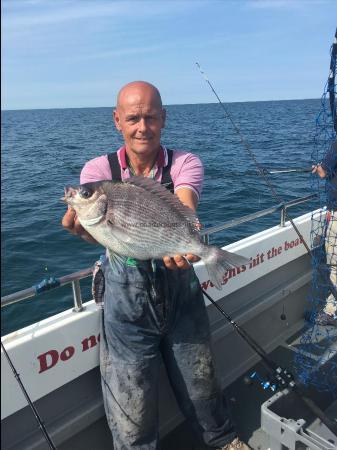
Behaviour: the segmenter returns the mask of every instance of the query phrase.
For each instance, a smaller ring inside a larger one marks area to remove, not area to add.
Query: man
[[[149,450],[158,448],[158,407],[159,370],[162,360],[165,364],[169,378],[180,407],[196,432],[210,448],[248,448],[237,438],[216,379],[210,344],[210,333],[208,319],[199,283],[189,263],[199,260],[195,255],[164,257],[162,261],[140,261],[119,256],[118,262],[106,260],[102,266],[105,282],[104,307],[100,345],[102,385],[106,415],[113,436],[115,449],[136,449]],[[152,177],[173,190],[182,203],[196,211],[203,180],[203,169],[199,158],[189,153],[168,150],[161,145],[161,131],[165,124],[166,113],[163,108],[159,91],[149,83],[137,81],[125,85],[118,94],[116,109],[113,114],[116,129],[122,133],[125,144],[116,154],[101,156],[86,163],[81,174],[81,183],[107,179],[122,180],[133,175]],[[64,227],[88,240],[93,240],[81,227],[73,210],[69,209],[62,220]]]
[[[327,223],[325,237],[325,247],[327,262],[330,272],[330,294],[326,301],[323,311],[319,312],[316,318],[316,323],[320,325],[336,325],[337,307],[337,299],[336,295],[337,289],[337,141],[334,141],[320,164],[313,166],[313,173],[317,173],[320,178],[326,179],[327,207]]]

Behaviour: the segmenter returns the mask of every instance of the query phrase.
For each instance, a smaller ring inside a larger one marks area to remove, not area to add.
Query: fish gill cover
[[[322,180],[316,173],[311,176],[310,183],[312,192],[317,194],[321,211],[318,215],[312,215],[311,233],[312,255],[312,278],[307,315],[308,324],[306,332],[302,335],[295,358],[294,364],[298,379],[304,384],[313,386],[320,391],[329,391],[337,398],[337,331],[336,318],[337,290],[337,178],[337,128],[336,101],[336,78],[337,28],[335,38],[331,48],[330,73],[321,98],[321,106],[316,120],[315,143],[311,157],[314,164],[322,162],[323,166],[326,170],[326,177]],[[324,311],[329,311],[334,319],[327,322]]]

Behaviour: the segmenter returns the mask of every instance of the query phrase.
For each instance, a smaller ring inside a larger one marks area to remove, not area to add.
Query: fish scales
[[[136,192],[136,196],[131,200],[127,198],[120,198],[116,201],[112,199],[113,204],[112,207],[117,210],[122,219],[119,220],[126,220],[129,222],[140,222],[145,224],[156,221],[162,224],[181,222],[181,215],[175,214],[175,211],[167,210],[166,206],[161,199],[156,199],[152,202],[149,202],[149,199],[144,197],[141,192]],[[159,210],[161,214],[157,214]]]
[[[162,247],[162,243],[165,238],[167,246],[170,242],[173,248],[179,246],[179,242],[181,239],[182,226],[179,227],[179,233],[177,233],[177,228],[174,226],[178,219],[174,223],[172,220],[172,216],[170,217],[171,221],[165,220],[165,216],[161,216],[159,221],[154,215],[151,215],[151,211],[144,214],[144,207],[138,211],[137,208],[135,217],[130,217],[125,220],[125,212],[120,211],[114,215],[114,222],[116,226],[126,230],[129,240],[135,244],[137,243],[142,244],[142,248],[150,245],[154,245],[159,248]],[[141,242],[139,240],[140,232],[142,237]],[[188,239],[188,234],[184,240]]]
[[[147,248],[148,245],[154,245],[158,252],[163,247],[162,243],[164,238],[166,241],[166,245],[172,244],[170,253],[176,254],[180,239],[184,242],[189,240],[188,228],[185,232],[181,233],[184,226],[184,221],[182,221],[181,213],[166,209],[164,202],[161,198],[155,198],[150,203],[142,191],[137,192],[137,196],[129,190],[125,192],[127,197],[123,198],[121,197],[115,202],[113,201],[112,210],[118,211],[114,213],[114,220],[116,225],[127,230],[129,238],[135,245],[139,240],[139,234],[142,233],[142,249]],[[133,200],[129,199],[133,194]],[[140,198],[140,202],[136,201]],[[160,210],[160,215],[157,214]]]

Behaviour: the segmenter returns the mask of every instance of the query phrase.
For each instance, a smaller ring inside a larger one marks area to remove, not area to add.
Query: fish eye
[[[91,197],[93,193],[90,189],[86,187],[82,187],[79,192],[80,196],[83,198],[87,199]]]

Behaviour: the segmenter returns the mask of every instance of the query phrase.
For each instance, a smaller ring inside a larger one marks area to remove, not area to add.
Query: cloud
[[[157,16],[174,15],[203,3],[201,2],[180,1],[166,2],[162,2],[150,0],[140,1],[84,1],[68,1],[64,0],[56,1],[34,1],[24,2],[18,1],[5,1],[3,5],[3,26],[18,29],[57,24],[87,20],[114,18],[119,19],[125,17],[129,20],[133,20],[137,21]]]

